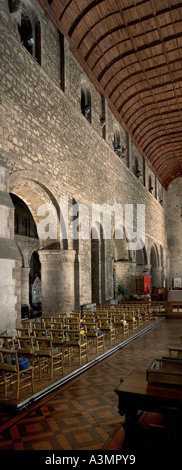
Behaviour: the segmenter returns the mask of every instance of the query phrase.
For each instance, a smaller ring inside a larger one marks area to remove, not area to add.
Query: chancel
[[[0,419],[1,448],[23,450],[115,450],[132,447],[124,433],[129,420],[131,403],[128,398],[122,409],[121,401],[135,381],[142,384],[146,409],[141,409],[142,417],[135,423],[138,435],[146,430],[145,450],[152,449],[156,434],[173,441],[171,428],[175,429],[175,450],[182,434],[182,428],[177,419],[172,425],[165,407],[165,418],[154,418],[153,412],[161,416],[163,411],[161,403],[157,411],[147,406],[155,386],[147,381],[147,372],[152,363],[168,367],[168,358],[176,379],[181,358],[182,312],[182,164],[181,93],[182,5],[175,0],[145,0],[141,1],[115,0],[64,0],[1,0],[0,11],[1,57],[0,204]],[[180,414],[182,390],[180,383],[160,384],[160,394],[166,400],[165,389],[175,387]],[[12,411],[20,414],[15,428],[11,416]],[[23,413],[27,413],[27,424],[22,427]]]

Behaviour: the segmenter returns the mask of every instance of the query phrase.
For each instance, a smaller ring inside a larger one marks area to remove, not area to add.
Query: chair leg
[[[17,401],[19,398],[19,384],[20,380],[19,373],[17,373],[17,382],[16,397]]]
[[[51,356],[50,360],[51,364],[50,373],[50,378],[52,381],[53,375],[53,356]]]

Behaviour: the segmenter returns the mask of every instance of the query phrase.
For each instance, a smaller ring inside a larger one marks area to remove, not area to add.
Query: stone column
[[[43,315],[48,316],[53,313],[70,312],[75,306],[75,250],[43,250],[38,252],[41,264],[42,299],[42,311]]]
[[[30,268],[28,267],[22,267],[21,270],[21,304],[23,305],[27,305],[29,308],[29,276]]]
[[[4,332],[6,329],[8,334],[14,334],[16,326],[20,323],[21,315],[21,257],[14,239],[14,207],[8,192],[8,171],[5,162],[0,155],[0,218],[1,222],[0,227],[0,332]]]

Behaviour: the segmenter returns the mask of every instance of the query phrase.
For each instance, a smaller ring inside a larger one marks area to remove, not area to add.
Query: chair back
[[[34,354],[34,341],[32,337],[23,336],[19,336],[17,337],[18,347],[18,353],[27,354]]]
[[[52,343],[52,335],[48,336],[50,337],[39,337],[39,336],[35,338],[36,350],[38,353],[39,354],[44,354],[48,355],[50,353],[51,356],[53,348]]]
[[[14,340],[14,336],[0,335],[0,346],[1,348],[4,347],[7,349],[15,349]]]
[[[0,348],[0,370],[8,371],[13,372],[17,372],[19,371],[18,356],[17,351],[9,349],[4,348]]]
[[[20,328],[16,328],[17,335],[20,336],[25,336],[30,337],[30,336],[32,332],[32,328],[22,327]]]
[[[55,328],[51,330],[52,344],[55,345],[53,344],[62,345],[65,341],[65,333],[63,329],[57,328]]]

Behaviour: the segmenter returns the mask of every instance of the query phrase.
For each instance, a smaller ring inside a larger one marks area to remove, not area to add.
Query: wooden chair
[[[88,361],[87,348],[87,342],[83,329],[81,330],[77,328],[77,329],[70,328],[66,330],[65,329],[66,335],[66,339],[65,343],[69,348],[69,364],[71,363],[70,360],[74,358],[74,353],[76,349],[76,353],[78,352],[79,365],[81,365],[81,361],[86,358],[86,361]]]
[[[23,328],[27,328],[31,329],[32,328],[32,324],[31,321],[23,320],[21,322],[21,327]]]
[[[135,317],[134,311],[133,310],[131,311],[127,311],[125,315],[126,315],[125,317],[126,321],[130,324],[128,325],[131,325],[132,330],[133,334],[135,330],[137,330],[138,327],[136,318]]]
[[[18,358],[18,352],[14,349],[0,348],[0,371],[2,375],[4,384],[4,393],[6,398],[8,394],[8,387],[11,386],[11,389],[14,383],[16,383],[16,399],[19,399],[20,388],[25,388],[23,387],[31,386],[32,390],[32,393],[34,393],[34,370],[33,366],[30,366],[28,359]]]
[[[19,337],[22,336],[30,337],[32,333],[32,328],[26,327],[19,327],[21,328],[16,328],[16,332]]]
[[[34,338],[30,336],[29,337],[25,336],[18,336],[17,339],[18,349],[17,347],[18,356],[21,357],[28,357],[32,366],[34,367],[34,361],[36,354],[36,347],[34,343]]]
[[[15,349],[15,341],[14,336],[0,335],[0,346],[1,348],[5,347],[7,349]]]
[[[99,328],[97,323],[94,322],[96,321],[88,322],[90,321],[85,321],[84,325],[84,329],[86,336],[87,340],[87,344],[88,346],[89,342],[94,343],[96,343],[96,354],[98,354],[100,348],[103,348],[103,351],[105,351],[104,338],[104,336],[102,332]]]
[[[116,336],[120,334],[120,332],[122,332],[124,337],[126,335],[129,333],[129,326],[125,318],[125,314],[119,313],[114,313],[112,319],[113,317],[113,325],[116,331]]]
[[[66,335],[65,330],[62,328],[57,328],[57,324],[56,327],[52,328],[51,333],[52,339],[52,343],[54,347],[58,347],[61,349],[63,358],[63,364],[64,366],[66,356],[68,359],[68,363],[69,361],[69,349],[65,341]],[[59,323],[58,325],[60,325]]]
[[[43,337],[50,337],[50,329],[48,329],[44,327],[45,328],[33,328],[33,329],[32,333],[34,338]],[[51,330],[52,332],[52,329]]]
[[[177,358],[182,359],[182,346],[178,345],[173,345],[175,346],[171,345],[173,346],[168,346],[169,354],[170,357],[174,357],[172,356],[172,352],[175,352],[177,357]]]
[[[37,321],[33,323],[33,325],[32,330],[39,329],[44,329],[46,328],[44,320],[42,319],[41,321]]]
[[[46,369],[49,371],[51,380],[53,377],[53,372],[56,370],[62,370],[62,375],[63,373],[63,356],[62,352],[58,347],[54,347],[52,339],[52,334],[50,331],[50,336],[48,337],[39,337],[39,336],[35,338],[36,350],[36,354],[38,358],[39,368],[39,376],[41,379],[42,375],[42,371]]]
[[[96,321],[95,318],[94,314],[92,313],[83,313],[83,317],[81,319],[82,322],[89,321],[87,322],[92,322]]]
[[[51,324],[50,322],[50,327],[51,331],[55,329],[59,329],[60,330],[64,329],[65,326],[63,321],[61,319],[57,319],[57,320],[52,322]]]
[[[100,317],[99,315],[98,320],[98,324],[101,331],[107,336],[109,336],[110,343],[112,346],[112,342],[115,342],[116,340],[115,329],[113,325],[112,324],[111,320],[107,317]]]
[[[70,318],[73,318],[78,319],[76,318],[80,319],[81,317],[81,312],[79,311],[73,310],[70,314]]]
[[[138,328],[142,326],[143,325],[143,321],[141,313],[136,313],[136,317],[138,325]]]

